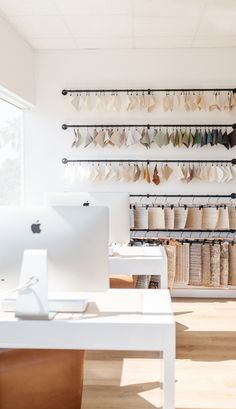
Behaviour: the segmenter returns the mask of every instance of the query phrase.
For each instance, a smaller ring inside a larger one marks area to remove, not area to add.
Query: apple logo
[[[40,229],[41,223],[40,225],[39,220],[37,220],[37,222],[32,224],[31,226],[31,230],[34,234],[38,234],[41,233],[41,227]]]

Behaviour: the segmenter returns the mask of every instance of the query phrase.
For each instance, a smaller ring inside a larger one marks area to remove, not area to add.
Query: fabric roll
[[[174,283],[175,276],[176,272],[176,245],[166,245],[164,246],[166,253],[167,257],[168,273],[168,286],[170,290],[172,290]]]
[[[137,275],[136,277],[136,281],[135,288],[137,288],[148,289],[149,287],[150,282],[151,278],[151,275]]]
[[[187,243],[182,243],[177,246],[176,251],[176,266],[175,283],[182,284],[188,284],[189,282],[189,244]]]
[[[232,285],[236,285],[236,245],[234,244],[230,244],[229,247],[229,284]]]
[[[174,282],[177,283],[182,283],[182,246],[183,245],[180,244],[176,245],[176,269]]]
[[[183,207],[178,207],[174,208],[174,228],[177,229],[184,229],[185,227],[188,214],[188,209],[186,209]]]
[[[213,287],[217,287],[220,286],[220,246],[219,244],[215,244],[210,246],[210,253],[211,273],[211,284]]]
[[[221,244],[220,249],[220,285],[225,286],[229,285],[228,284],[229,272],[229,243],[227,242],[225,242]]]
[[[134,207],[131,205],[130,204],[129,215],[130,227],[131,229],[134,228]]]
[[[201,285],[201,244],[197,243],[193,243],[190,245],[189,258],[189,284],[194,286],[195,285],[197,286]]]
[[[229,228],[232,229],[236,229],[236,208],[234,207],[229,207],[228,210],[229,224]]]
[[[174,208],[172,207],[166,207],[164,210],[165,227],[165,229],[174,229]]]
[[[189,284],[189,246],[190,248],[189,243],[183,243],[183,283],[185,284]]]
[[[148,212],[148,228],[151,229],[165,229],[165,222],[164,209],[161,207],[149,207]]]
[[[188,208],[188,215],[185,228],[186,227],[187,229],[196,230],[200,230],[202,227],[202,209],[200,208],[190,208],[192,207]]]
[[[204,230],[210,229],[214,230],[216,227],[218,219],[218,209],[215,207],[204,207],[202,210],[202,227],[200,227]]]
[[[147,229],[148,227],[148,210],[145,208],[147,207],[138,207],[134,209],[134,228],[139,229]]]
[[[227,207],[220,207],[218,211],[218,218],[216,226],[216,229],[223,230],[228,230],[229,228],[229,215]]]
[[[202,285],[206,286],[210,286],[211,282],[211,271],[210,252],[210,244],[203,244],[202,247],[202,257],[201,261],[202,269]]]

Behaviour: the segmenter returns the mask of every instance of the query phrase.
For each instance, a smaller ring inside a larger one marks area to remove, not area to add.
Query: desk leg
[[[168,279],[167,274],[168,276],[167,270],[165,274],[161,274],[160,277],[160,288],[163,289],[168,289]]]
[[[170,329],[169,334],[168,341],[164,351],[163,352],[163,364],[164,368],[163,381],[163,409],[175,409],[175,347],[175,324]]]
[[[161,288],[162,289],[168,289],[168,265],[167,258],[165,255],[165,258],[163,262],[162,271],[164,271],[164,273],[162,273],[160,277],[161,283],[160,289]]]

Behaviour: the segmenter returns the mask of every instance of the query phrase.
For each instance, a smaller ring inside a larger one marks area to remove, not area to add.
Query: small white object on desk
[[[165,250],[163,246],[152,246],[148,247],[142,246],[133,247],[129,246],[115,246],[113,249],[113,255],[109,256],[109,273],[112,275],[156,275],[160,276],[161,282],[161,289],[168,289],[168,279],[167,262],[167,258]]]

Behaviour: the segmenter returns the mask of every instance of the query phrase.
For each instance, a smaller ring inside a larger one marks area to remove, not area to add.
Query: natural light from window
[[[0,99],[0,205],[19,205],[22,203],[23,189],[22,177],[23,173],[23,168],[22,164],[23,160],[22,137],[22,123],[23,111],[15,106],[5,101]]]

